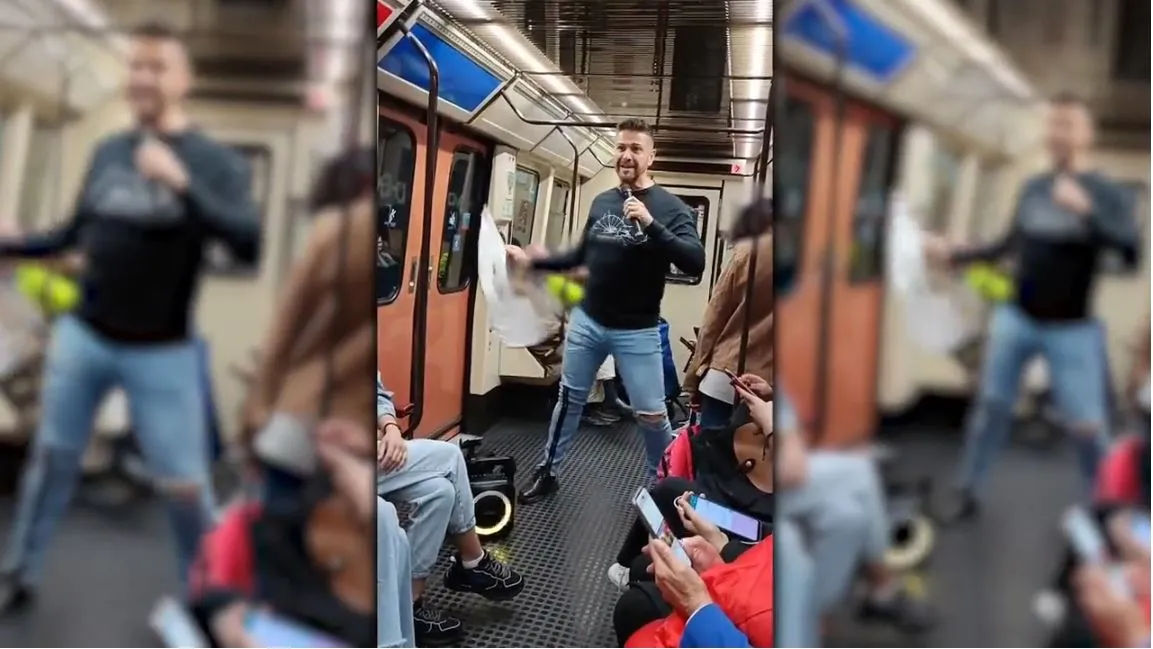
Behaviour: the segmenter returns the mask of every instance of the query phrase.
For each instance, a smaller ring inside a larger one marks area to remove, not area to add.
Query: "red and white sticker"
[[[377,0],[376,7],[376,15],[377,33],[378,37],[382,34],[385,28],[399,15],[400,11],[395,7],[380,0]]]

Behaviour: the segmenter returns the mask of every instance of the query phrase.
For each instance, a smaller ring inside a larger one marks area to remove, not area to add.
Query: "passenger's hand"
[[[700,536],[695,536],[682,539],[682,544],[694,568],[698,573],[702,574],[713,567],[724,563],[719,549],[711,542]]]
[[[1079,216],[1087,216],[1092,210],[1092,202],[1088,193],[1075,177],[1067,173],[1061,173],[1055,178],[1052,191],[1052,198],[1056,204]]]
[[[704,606],[712,602],[708,589],[701,578],[692,566],[674,557],[670,547],[661,540],[651,540],[646,548],[646,554],[652,559],[654,580],[665,601],[687,618]]]
[[[755,374],[747,373],[738,377],[738,380],[763,399],[767,400],[772,398],[773,393],[773,389],[770,383],[765,379]]]
[[[686,492],[674,501],[674,505],[683,524],[687,531],[704,539],[719,552],[729,541],[728,537],[715,525],[697,513],[691,506],[689,502],[692,492]]]
[[[331,477],[335,490],[352,504],[360,520],[369,521],[374,517],[376,510],[375,469],[369,455],[371,444],[369,431],[359,423],[343,420],[331,420],[321,423],[317,430],[317,450],[319,458]]]
[[[1133,534],[1131,514],[1127,512],[1119,512],[1110,518],[1107,524],[1108,535],[1118,550],[1119,557],[1125,568],[1134,595],[1139,598],[1147,598],[1150,594],[1150,569],[1151,565],[1150,548]]]
[[[1075,597],[1082,611],[1089,620],[1095,630],[1108,636],[1106,646],[1143,646],[1149,634],[1149,627],[1141,604],[1120,590],[1112,581],[1107,567],[1098,565],[1084,565],[1075,572],[1073,582]]]
[[[136,166],[141,175],[147,179],[158,181],[176,191],[182,191],[187,188],[189,180],[187,171],[184,165],[172,149],[154,136],[148,134],[137,148],[135,156]]]
[[[624,209],[625,217],[640,224],[642,228],[647,227],[653,222],[653,218],[645,205],[640,199],[633,197],[629,197],[624,203]]]
[[[769,434],[773,432],[773,411],[771,402],[766,401],[747,387],[738,382],[733,384],[734,389],[737,395],[748,407],[751,419],[760,427],[763,434]]]
[[[210,621],[211,630],[218,646],[242,648],[257,648],[261,646],[257,641],[248,634],[245,628],[245,618],[248,611],[248,605],[244,602],[233,602],[213,615]]]
[[[403,438],[397,425],[393,424],[384,428],[377,437],[377,467],[385,474],[392,472],[404,465],[407,459],[407,442]]]

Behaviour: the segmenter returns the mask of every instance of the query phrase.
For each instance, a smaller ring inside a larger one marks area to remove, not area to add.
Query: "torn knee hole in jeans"
[[[645,423],[654,424],[654,425],[662,423],[666,417],[666,413],[662,412],[658,413],[645,413],[637,412],[637,417]]]
[[[157,483],[158,489],[167,496],[179,500],[193,502],[198,501],[202,494],[203,487],[199,482],[186,480],[164,480]]]

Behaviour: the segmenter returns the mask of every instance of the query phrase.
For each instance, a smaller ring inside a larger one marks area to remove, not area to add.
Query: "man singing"
[[[557,471],[573,440],[598,369],[607,356],[612,355],[644,436],[648,477],[654,477],[663,452],[673,436],[666,414],[661,346],[658,322],[669,264],[690,275],[701,275],[705,267],[705,255],[691,207],[655,183],[647,172],[654,159],[654,140],[645,121],[630,119],[618,124],[614,162],[620,186],[595,196],[580,243],[568,252],[549,257],[540,250],[509,248],[510,259],[522,266],[541,271],[567,271],[584,266],[588,272],[582,305],[572,312],[565,344],[559,397],[552,416],[544,457],[530,486],[519,495],[523,503],[537,502],[558,490]]]
[[[1109,421],[1105,348],[1102,331],[1090,314],[1092,291],[1102,250],[1115,249],[1129,266],[1137,264],[1139,238],[1133,216],[1133,203],[1125,189],[1088,167],[1093,137],[1093,122],[1087,105],[1071,95],[1059,95],[1050,102],[1046,141],[1052,161],[1052,169],[1026,182],[1020,194],[1012,225],[1006,237],[990,246],[957,250],[938,237],[925,240],[926,257],[937,264],[954,266],[976,261],[991,261],[1015,254],[1015,300],[997,307],[991,320],[979,392],[970,414],[964,458],[961,466],[959,506],[954,517],[963,519],[978,513],[977,496],[1011,427],[1021,374],[1027,362],[1038,353],[1045,358],[1058,407],[1068,421],[1083,472],[1091,485],[1103,450]]]
[[[4,564],[5,578],[0,591],[0,611],[9,612],[27,603],[41,576],[46,548],[70,501],[93,426],[95,412],[110,389],[120,386],[127,393],[135,435],[151,472],[168,500],[175,535],[180,579],[185,580],[211,513],[206,410],[191,315],[207,240],[221,240],[240,261],[256,261],[259,247],[259,216],[250,196],[250,171],[242,156],[193,127],[183,105],[192,81],[188,51],[174,33],[162,25],[148,24],[132,32],[126,93],[137,127],[108,137],[96,147],[71,220],[52,232],[0,242],[0,256],[43,257],[74,249],[84,254],[83,297],[75,313],[58,318],[53,327],[42,391],[42,416],[21,482],[15,521]]]

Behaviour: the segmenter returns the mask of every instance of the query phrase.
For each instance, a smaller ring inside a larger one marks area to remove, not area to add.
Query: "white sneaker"
[[[618,587],[622,591],[627,589],[629,584],[630,569],[618,563],[614,563],[608,568],[607,575],[609,581]]]

